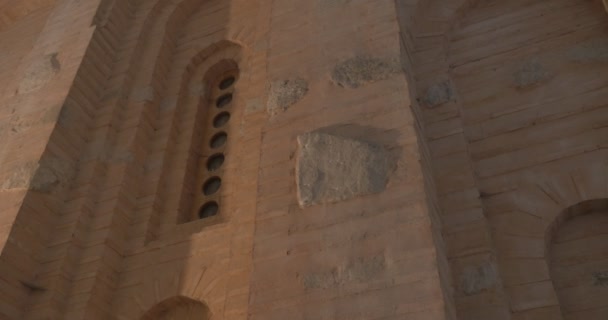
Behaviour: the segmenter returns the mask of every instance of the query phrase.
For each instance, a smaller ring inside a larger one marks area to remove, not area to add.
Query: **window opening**
[[[200,208],[198,216],[201,219],[212,217],[218,214],[219,208],[218,204],[214,201],[206,203]]]
[[[229,76],[220,82],[219,88],[222,90],[225,90],[229,88],[235,83],[236,79],[234,76]]]
[[[216,78],[216,82],[211,81],[209,94],[204,114],[200,128],[203,137],[198,164],[198,173],[191,178],[196,181],[196,188],[201,191],[192,194],[194,202],[190,202],[189,206],[188,220],[205,219],[220,215],[222,192],[224,182],[222,177],[225,164],[228,159],[226,152],[229,141],[231,113],[231,108],[235,92],[235,85],[238,80],[238,75],[235,70],[219,74],[223,76]]]
[[[212,138],[210,142],[210,147],[214,149],[220,148],[221,147],[225,145],[228,138],[227,134],[225,132],[222,132],[215,134]]]
[[[219,108],[223,108],[228,105],[232,102],[233,96],[231,93],[220,96],[216,101],[216,106]]]
[[[207,162],[207,170],[211,172],[218,170],[223,165],[225,158],[223,154],[216,154],[209,158]]]
[[[225,125],[230,119],[230,113],[228,112],[222,112],[216,116],[213,122],[213,126],[216,128],[219,128]]]
[[[203,193],[206,195],[212,195],[216,193],[220,189],[221,185],[221,179],[218,177],[213,177],[209,179],[208,179],[203,186]]]

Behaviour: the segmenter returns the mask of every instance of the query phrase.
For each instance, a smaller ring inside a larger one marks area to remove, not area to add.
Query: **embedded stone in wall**
[[[401,71],[400,64],[398,59],[382,59],[364,56],[358,56],[338,63],[335,67],[332,73],[332,80],[339,86],[353,89],[369,83],[387,79],[394,74],[395,74]]]
[[[378,279],[381,274],[385,272],[386,266],[386,262],[384,256],[377,256],[369,258],[361,258],[350,262],[344,266],[331,268],[331,269],[324,272],[312,272],[307,274],[302,277],[301,282],[306,289],[325,289],[345,285],[349,283],[361,283],[375,279]]]
[[[460,282],[462,291],[466,295],[475,295],[493,287],[496,285],[498,276],[496,268],[492,262],[486,262],[481,265],[469,267],[464,270]]]
[[[341,201],[362,195],[378,193],[384,190],[394,165],[390,153],[381,146],[366,142],[320,132],[313,132],[298,136],[299,150],[296,175],[299,204],[304,207],[324,203],[329,203]]]
[[[50,81],[52,77],[60,71],[61,65],[58,59],[57,60],[58,53],[54,53],[45,56],[42,60],[33,64],[27,69],[26,73],[19,86],[18,93],[28,93],[36,90],[40,88]]]
[[[338,7],[350,4],[352,0],[319,0],[319,4],[324,8],[334,7]]]
[[[570,50],[569,55],[570,60],[581,63],[608,62],[608,40],[604,39],[595,39],[590,41],[585,42]]]
[[[443,81],[445,82],[438,83],[430,86],[427,90],[424,99],[424,104],[428,107],[436,107],[446,103],[452,100],[453,94],[453,90],[450,81]]]
[[[307,81],[301,78],[292,78],[294,79],[281,80],[272,82],[271,84],[268,103],[268,111],[272,118],[273,117],[280,113],[286,111],[290,106],[294,105],[304,97],[309,90]]]
[[[603,271],[605,272],[597,272],[593,273],[593,282],[595,286],[599,286],[608,287],[608,271]]]
[[[45,193],[49,193],[56,187],[61,185],[66,186],[71,178],[71,172],[66,162],[56,158],[50,158],[43,161],[39,164],[35,162],[31,162],[25,163],[15,168],[7,179],[5,179],[0,187],[0,190],[28,189]]]
[[[10,174],[3,182],[0,188],[0,190],[23,189],[28,187],[31,180],[35,172],[38,167],[37,163],[33,162],[30,162],[19,165],[18,167],[12,169]]]
[[[517,71],[514,75],[516,86],[519,88],[527,88],[546,81],[552,76],[539,61],[535,59],[524,62]]]

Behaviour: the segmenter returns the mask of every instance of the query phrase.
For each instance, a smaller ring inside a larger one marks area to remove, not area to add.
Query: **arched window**
[[[552,230],[549,246],[549,261],[551,276],[560,304],[564,320],[600,320],[608,319],[608,200],[604,199],[583,202],[571,207],[564,212]]]
[[[204,303],[185,297],[172,297],[158,304],[145,313],[141,320],[209,320],[211,316],[209,308]]]
[[[207,141],[203,141],[202,148],[202,155],[199,164],[198,186],[200,186],[201,191],[194,204],[194,212],[192,212],[192,219],[203,219],[217,215],[219,211],[219,204],[221,203],[220,190],[222,187],[222,174],[224,170],[225,155],[229,138],[230,131],[228,129],[230,126],[232,104],[234,92],[234,85],[237,80],[237,76],[236,71],[229,71],[218,77],[211,85],[211,103],[207,111],[207,123],[204,136]]]
[[[160,170],[151,172],[149,180],[155,183],[151,188],[155,195],[146,233],[146,242],[158,239],[161,235],[173,232],[180,227],[188,233],[200,231],[202,227],[221,223],[230,219],[234,202],[228,200],[235,194],[232,188],[235,177],[234,170],[226,170],[238,155],[238,150],[233,149],[236,136],[235,119],[240,119],[243,114],[243,104],[239,97],[241,47],[230,42],[223,41],[210,46],[192,58],[187,66],[181,83],[170,88],[161,103],[156,138],[159,158],[152,161],[152,166],[161,165]]]
[[[236,86],[239,79],[238,64],[228,58],[216,62],[206,70],[200,80],[193,80],[191,86],[202,80],[202,90],[197,89],[196,100],[184,99],[181,103],[178,123],[184,127],[176,130],[175,139],[177,146],[170,146],[172,152],[176,154],[168,168],[167,175],[171,176],[175,172],[184,179],[180,193],[178,223],[184,223],[201,219],[210,222],[221,220],[222,199],[227,196],[224,175],[226,165],[230,156],[230,142],[233,138],[231,128],[234,121]]]

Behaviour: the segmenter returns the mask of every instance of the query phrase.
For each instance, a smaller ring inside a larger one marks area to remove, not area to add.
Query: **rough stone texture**
[[[281,113],[286,111],[290,107],[294,105],[306,95],[309,89],[307,81],[301,78],[295,78],[291,79],[274,81],[271,83],[268,101],[268,112],[272,118]]]
[[[424,104],[428,107],[436,107],[446,103],[452,100],[454,92],[450,81],[445,81],[440,83],[432,85],[428,88],[424,97]]]
[[[325,272],[317,272],[304,275],[301,280],[303,286],[308,289],[325,289],[342,286],[353,283],[363,283],[375,279],[379,279],[386,268],[385,258],[382,256],[377,256],[373,257],[351,261],[346,265],[341,267],[335,267]]]
[[[594,272],[592,276],[594,285],[597,286],[608,287],[608,271],[603,271],[605,272]]]
[[[475,295],[493,287],[498,283],[498,273],[494,264],[488,262],[481,265],[465,268],[460,280],[461,290],[467,295]]]
[[[25,163],[12,170],[11,175],[2,183],[0,190],[28,189],[45,193],[49,193],[56,187],[60,185],[64,187],[67,186],[72,177],[69,166],[60,159],[55,158],[45,160],[42,164],[34,163]]]
[[[608,62],[608,40],[604,39],[594,39],[596,40],[587,41],[577,46],[570,51],[569,54],[570,60],[581,63],[604,63]]]
[[[390,174],[394,168],[394,161],[390,153],[381,146],[361,141],[319,132],[311,132],[298,137],[299,149],[298,153],[296,174],[298,195],[300,206],[306,206],[343,201],[354,197],[382,192],[387,185]]]
[[[338,86],[354,89],[366,84],[387,79],[396,73],[400,72],[400,64],[398,59],[383,59],[367,56],[355,56],[355,57],[348,59],[337,64],[333,70],[332,75],[333,80]]]
[[[10,190],[15,189],[28,188],[31,180],[35,172],[38,167],[37,163],[27,163],[17,167],[12,170],[10,175],[3,181],[1,189],[4,190]]]
[[[545,69],[545,67],[536,59],[532,59],[524,62],[514,74],[514,80],[518,88],[528,88],[546,81],[551,78],[551,73]]]
[[[23,94],[31,92],[36,90],[43,86],[51,80],[53,76],[59,72],[61,68],[61,65],[58,59],[58,53],[54,53],[45,56],[38,62],[30,66],[27,71],[25,76],[21,82],[19,88],[19,92]]]

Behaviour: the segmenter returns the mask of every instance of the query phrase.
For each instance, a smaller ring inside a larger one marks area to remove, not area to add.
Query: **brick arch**
[[[547,255],[547,249],[556,229],[569,219],[584,212],[583,208],[592,207],[597,207],[597,202],[608,197],[608,177],[605,173],[608,168],[607,164],[599,161],[570,171],[552,175],[540,173],[527,175],[524,182],[519,185],[514,193],[509,196],[511,202],[516,204],[516,210],[536,215],[540,222],[539,227],[535,227],[529,234],[542,242],[542,251],[539,251],[543,257]]]
[[[473,219],[477,229],[454,224],[454,214],[463,214],[459,211],[451,212],[448,206],[442,214],[447,217],[443,225],[455,288],[456,306],[460,318],[490,318],[543,317],[550,313],[535,312],[544,306],[557,306],[557,300],[551,283],[545,257],[545,234],[556,215],[569,206],[593,197],[585,195],[576,196],[577,193],[596,192],[604,187],[596,187],[594,182],[604,175],[598,171],[595,177],[588,176],[589,168],[575,172],[588,180],[576,184],[579,190],[568,190],[573,183],[561,175],[544,180],[529,180],[521,186],[512,186],[519,181],[508,181],[501,190],[475,190],[482,185],[480,175],[490,176],[489,172],[492,165],[478,166],[471,155],[470,138],[472,130],[465,128],[463,93],[455,89],[455,75],[451,52],[454,35],[452,31],[475,6],[477,1],[456,0],[419,2],[409,20],[402,17],[402,30],[405,35],[404,44],[412,73],[411,83],[419,102],[411,106],[424,116],[423,135],[431,141],[431,153],[442,154],[433,158],[438,164],[452,163],[454,158],[464,164],[446,175],[446,170],[436,169],[441,175],[433,176],[440,188],[439,193],[450,194],[450,203],[457,202],[454,195],[463,190],[462,184],[467,184],[467,193],[473,196],[459,198],[458,202],[471,203],[470,207],[479,211],[476,215],[467,212],[468,224]],[[470,259],[472,251],[490,261],[496,256],[498,271],[493,288],[487,288],[484,298],[471,297],[457,287],[467,267],[476,270],[475,259]],[[445,83],[453,90],[451,100],[432,106],[426,105],[425,99],[428,92],[439,84]],[[488,207],[498,203],[511,205],[518,204],[512,213],[516,218],[502,213],[500,217],[493,216]],[[495,314],[488,314],[484,301],[504,301]],[[439,141],[461,146],[432,151],[433,143]],[[516,261],[512,257],[526,255],[525,248],[531,248],[533,256],[526,262]],[[495,236],[499,231],[508,235],[514,229],[528,237]],[[556,200],[547,196],[547,190],[556,189],[555,193],[567,198]],[[449,244],[458,242],[463,238],[475,240],[462,244]],[[535,288],[524,284],[536,282]],[[443,156],[445,149],[449,149],[450,154]],[[553,180],[560,180],[559,184],[553,185]],[[597,197],[605,197],[605,190]],[[538,293],[539,298],[529,297]],[[450,156],[462,154],[462,158]],[[518,225],[518,220],[527,222]],[[440,140],[450,135],[450,139]],[[480,199],[474,199],[478,193]],[[560,170],[554,170],[551,175]]]
[[[595,198],[582,201],[563,210],[556,216],[553,222],[548,225],[545,235],[545,241],[547,245],[547,250],[549,250],[552,242],[555,238],[558,231],[561,228],[571,220],[575,219],[580,216],[585,215],[591,212],[602,211],[606,211],[608,208],[608,198]],[[546,256],[549,256],[550,252],[546,251]]]
[[[127,298],[116,301],[115,312],[120,320],[147,320],[152,311],[157,311],[173,305],[175,300],[202,303],[208,311],[209,319],[218,320],[223,318],[225,287],[228,278],[225,271],[228,267],[225,263],[217,263],[186,270],[180,265],[151,267],[138,272],[138,285],[131,289]]]
[[[185,297],[197,301],[205,301],[214,319],[221,319],[220,315],[223,309],[223,290],[226,279],[224,276],[227,266],[223,265],[199,266],[194,270],[182,266],[174,267],[174,272],[168,272],[168,268],[161,268],[157,271],[150,270],[141,272],[142,276],[141,283],[128,299],[116,299],[117,309],[121,319],[140,319],[146,311],[172,297]],[[191,102],[197,102],[201,100],[200,93],[192,91],[193,87],[227,68],[238,68],[242,77],[247,70],[246,65],[242,68],[244,57],[243,48],[237,43],[227,40],[223,40],[209,45],[204,49],[192,55],[187,59],[181,59],[171,75],[164,94],[158,103],[159,108],[171,109],[168,115],[160,118],[159,125],[166,125],[171,128],[162,134],[164,138],[168,131],[178,131],[185,135],[185,139],[177,139],[188,144],[192,136],[188,137],[188,130],[175,127],[185,120],[190,121],[192,117],[183,112],[183,108],[188,108],[194,106]],[[145,243],[149,249],[157,245],[151,240],[156,240],[158,236],[160,221],[166,218],[175,226],[175,215],[162,210],[167,206],[149,206],[149,210],[161,210],[146,213],[148,236]],[[165,203],[164,193],[157,189],[156,202]],[[180,165],[171,165],[171,161],[167,161],[166,167],[172,170]],[[145,279],[146,275],[153,275],[152,279]],[[162,143],[165,139],[154,139]],[[167,151],[166,155],[171,155],[173,151]],[[168,149],[176,146],[168,144]],[[161,175],[160,180],[168,179]],[[139,308],[131,308],[134,304]],[[137,309],[136,314],[132,311]]]
[[[583,167],[560,173],[550,172],[542,172],[528,175],[514,191],[495,201],[514,204],[512,210],[494,223],[494,233],[508,236],[501,236],[496,244],[500,257],[500,264],[504,284],[509,295],[512,312],[534,317],[549,316],[553,319],[561,319],[560,303],[551,276],[549,263],[551,240],[556,231],[568,218],[583,213],[579,208],[587,207],[596,200],[608,197],[608,178],[605,174],[607,168],[606,164],[599,161]]]
[[[188,320],[211,320],[211,315],[209,309],[204,302],[195,300],[182,296],[174,296],[163,301],[154,306],[140,318],[143,320],[169,320],[173,319]]]
[[[569,207],[561,212],[547,232],[547,251],[546,256],[551,277],[564,319],[605,319],[608,315],[608,292],[606,288],[608,284],[608,235],[606,231],[608,224],[608,198],[584,201]]]
[[[187,85],[192,82],[206,82],[215,76],[227,69],[238,69],[244,71],[242,65],[245,53],[245,47],[238,43],[230,40],[222,40],[208,46],[194,55],[189,61],[188,65],[184,67],[183,78],[181,82],[181,91],[185,90]]]
[[[188,111],[193,108],[199,110],[195,113],[203,112],[206,105],[200,102],[201,91],[208,92],[209,83],[212,78],[230,69],[238,70],[239,78],[247,75],[247,68],[243,64],[244,56],[243,47],[231,40],[223,40],[208,46],[190,58],[187,63],[177,68],[182,71],[177,81],[170,83],[168,87],[168,93],[164,98],[166,104],[170,104],[173,109],[172,117],[162,120],[178,135],[182,135],[177,140],[190,145],[187,149],[180,149],[173,145],[167,147],[167,154],[174,154],[188,150],[192,150],[193,145],[197,143],[193,134],[196,124]],[[167,198],[165,194],[159,191],[156,195],[156,205],[152,206],[149,214],[148,229],[146,243],[158,239],[159,235],[168,231],[164,226],[173,225],[177,222],[184,222],[181,206],[184,202],[184,187],[181,183],[179,187],[181,196]],[[185,167],[178,163],[172,163],[173,158],[167,160],[167,163],[160,178],[162,183],[176,177],[185,181],[186,177]],[[234,101],[235,105],[244,105],[241,97],[237,95]],[[202,84],[203,88],[192,90]],[[203,93],[205,101],[207,93]],[[180,128],[175,126],[180,123]]]

